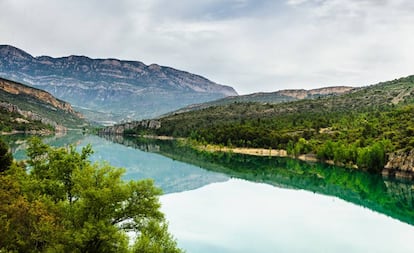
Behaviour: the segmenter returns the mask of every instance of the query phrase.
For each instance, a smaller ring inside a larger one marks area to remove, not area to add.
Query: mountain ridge
[[[274,104],[299,100],[309,98],[315,98],[327,96],[344,94],[353,90],[357,88],[353,87],[347,86],[329,86],[331,87],[326,87],[311,89],[286,89],[280,90],[273,92],[260,92],[243,95],[235,96],[231,96],[216,100],[203,103],[195,104],[184,107],[172,112],[162,115],[162,117],[173,114],[181,113],[191,111],[204,109],[213,106],[218,106],[227,105],[232,103],[253,102],[265,103]]]
[[[69,102],[76,107],[82,108],[118,115],[117,121],[124,119],[123,114],[132,119],[138,119],[160,115],[169,111],[197,102],[203,102],[238,94],[232,87],[218,84],[204,77],[184,71],[155,64],[146,65],[139,61],[125,61],[112,58],[104,59],[95,59],[84,56],[77,56],[73,55],[61,57],[39,56],[35,57],[22,50],[9,45],[0,45],[0,76],[36,87],[47,91],[59,98]]]

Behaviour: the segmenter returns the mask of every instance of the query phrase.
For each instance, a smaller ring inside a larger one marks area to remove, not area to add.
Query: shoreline
[[[276,149],[254,148],[230,147],[223,146],[223,147],[215,145],[207,144],[209,145],[205,145],[195,144],[197,145],[189,144],[200,151],[215,152],[225,152],[232,153],[249,155],[258,156],[283,157],[288,157],[308,162],[322,162],[316,158],[316,155],[312,154],[304,154],[297,157],[292,156],[288,154],[286,150],[282,149]],[[333,164],[333,161],[326,161],[324,163]]]
[[[299,160],[306,162],[317,163],[321,163],[345,168],[353,170],[360,170],[357,165],[353,164],[338,164],[331,160],[325,160],[323,161],[318,159],[315,154],[302,154],[298,156],[288,155],[287,150],[281,149],[276,149],[236,147],[230,147],[218,145],[210,144],[201,144],[197,142],[189,140],[188,138],[178,138],[170,136],[142,135],[129,135],[132,136],[139,137],[158,140],[175,140],[180,142],[184,145],[190,146],[197,150],[201,151],[212,152],[222,152],[240,154],[257,156],[280,157],[286,157]],[[387,167],[391,160],[388,160],[386,165],[378,174],[382,175],[383,177],[392,178],[403,180],[414,180],[414,171],[409,169],[395,168],[389,168]]]

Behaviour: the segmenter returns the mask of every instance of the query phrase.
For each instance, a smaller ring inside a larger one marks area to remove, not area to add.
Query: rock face
[[[64,111],[69,113],[74,114],[80,117],[84,117],[79,113],[74,111],[72,107],[69,103],[59,100],[54,97],[49,93],[42,90],[37,89],[24,85],[15,82],[0,78],[0,89],[8,93],[16,95],[23,94],[33,97],[39,100],[49,104]]]
[[[125,131],[126,131],[137,128],[154,129],[159,129],[161,126],[161,122],[156,120],[143,120],[141,121],[137,121],[128,123],[118,124],[113,126],[109,126],[104,128],[99,131],[100,134],[121,135],[125,133]]]
[[[0,109],[13,115],[16,115],[17,118],[9,120],[21,123],[27,123],[30,121],[37,121],[51,126],[57,131],[65,130],[67,126],[73,127],[78,126],[86,124],[85,123],[81,114],[75,111],[69,103],[57,99],[47,92],[5,79],[0,78]]]
[[[279,91],[280,94],[285,96],[294,98],[299,99],[311,98],[317,96],[336,95],[345,93],[350,91],[354,89],[353,87],[341,86],[337,86],[333,87],[327,87],[315,89],[307,90],[302,89],[296,90],[283,90]]]
[[[410,151],[400,151],[389,154],[388,162],[387,163],[384,170],[383,174],[394,176],[398,178],[414,179],[414,149]]]
[[[81,108],[116,115],[129,115],[130,119],[150,118],[190,104],[203,102],[237,94],[233,88],[217,84],[203,77],[186,72],[153,64],[148,66],[141,62],[135,61],[123,61],[115,59],[93,59],[83,56],[73,56],[54,58],[48,56],[34,57],[27,53],[11,46],[3,45],[0,49],[0,76],[28,84],[49,92],[55,96]],[[124,119],[120,116],[117,120]]]

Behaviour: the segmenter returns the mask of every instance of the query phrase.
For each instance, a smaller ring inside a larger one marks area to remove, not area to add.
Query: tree
[[[5,142],[2,142],[4,141],[0,139],[0,172],[4,172],[5,171],[11,166],[13,159],[13,158],[10,152],[9,153],[9,149]]]
[[[141,252],[150,253],[178,253],[182,252],[177,246],[176,242],[168,232],[168,225],[165,223],[160,223],[156,221],[150,221],[147,227],[142,230],[140,236],[136,242],[133,248],[133,253],[143,253]]]
[[[384,168],[386,156],[385,148],[383,143],[381,141],[370,146],[364,148],[360,148],[358,151],[357,165],[361,168],[366,169],[371,172],[381,172]]]
[[[163,214],[159,211],[160,205],[158,197],[161,193],[160,189],[155,187],[152,180],[130,181],[126,182],[121,179],[125,170],[113,167],[105,163],[92,163],[87,159],[92,152],[91,146],[84,147],[80,153],[72,146],[64,148],[54,148],[42,143],[38,138],[29,141],[28,155],[29,173],[27,174],[23,169],[11,176],[5,175],[1,178],[0,197],[0,226],[5,229],[0,230],[0,253],[2,248],[7,251],[30,252],[52,251],[69,252],[128,252],[132,250],[128,245],[129,239],[126,232],[131,231],[138,235],[137,244],[144,245],[150,235],[160,235],[162,239],[151,244],[156,246],[162,252],[182,252],[176,247],[176,243],[168,232]],[[153,252],[151,247],[145,252]]]
[[[21,181],[25,181],[27,176],[22,168],[12,165],[6,174],[0,175],[0,252],[42,252],[47,250],[56,251],[59,250],[53,246],[57,246],[57,236],[60,231],[58,222],[58,218],[48,205],[40,199],[33,200],[29,200],[25,195]]]

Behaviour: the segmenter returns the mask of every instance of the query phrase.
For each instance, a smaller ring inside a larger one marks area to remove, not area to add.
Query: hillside
[[[227,146],[267,148],[272,149],[285,149],[291,156],[298,156],[302,154],[309,154],[321,160],[328,160],[343,166],[355,167],[377,172],[387,166],[389,173],[411,178],[414,171],[414,160],[412,156],[414,147],[414,75],[404,78],[356,89],[342,95],[302,100],[278,104],[246,103],[235,103],[223,106],[210,107],[202,110],[170,115],[159,119],[151,124],[137,123],[124,127],[124,133],[147,133],[185,137],[189,137],[199,142]],[[117,132],[122,132],[122,127],[116,125]]]
[[[343,86],[334,86],[308,90],[303,89],[293,90],[295,89],[287,90],[282,90],[274,92],[263,92],[244,95],[236,96],[231,96],[216,100],[203,103],[195,104],[182,108],[169,114],[174,114],[204,109],[214,106],[221,106],[228,105],[234,103],[245,103],[252,102],[273,104],[287,102],[295,101],[303,99],[311,99],[323,97],[327,96],[338,95],[343,94],[349,92],[355,88]]]
[[[94,119],[95,111],[99,112],[99,118],[95,120],[108,121],[119,121],[123,119],[139,119],[157,116],[190,104],[199,103],[237,94],[233,88],[215,83],[201,76],[155,64],[147,65],[138,61],[124,61],[116,59],[93,59],[83,56],[72,56],[56,58],[46,56],[34,57],[24,51],[8,45],[1,45],[0,50],[0,76],[36,87],[49,92],[58,98],[67,101],[80,110],[90,119]]]
[[[0,115],[1,117],[0,130],[2,132],[21,131],[25,132],[32,131],[46,132],[55,130],[60,131],[68,128],[78,128],[84,126],[85,122],[81,114],[75,112],[69,103],[57,99],[47,92],[18,83],[1,78],[0,79]]]

